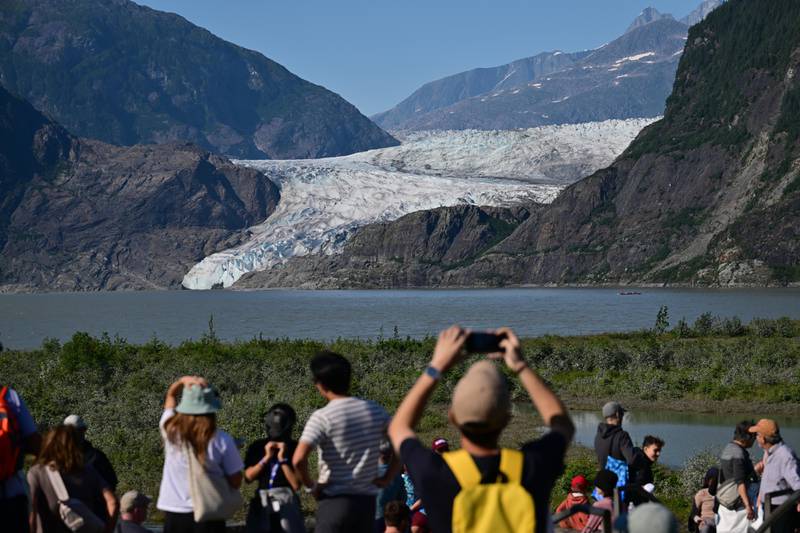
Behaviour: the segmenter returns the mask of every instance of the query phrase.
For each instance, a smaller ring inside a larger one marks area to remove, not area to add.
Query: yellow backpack
[[[523,454],[517,450],[502,449],[499,470],[501,474],[495,483],[481,484],[481,474],[474,461],[467,451],[463,449],[446,453],[442,456],[457,480],[461,489],[454,500],[452,514],[452,533],[533,533],[535,529],[535,504],[531,495],[521,484],[523,467]]]

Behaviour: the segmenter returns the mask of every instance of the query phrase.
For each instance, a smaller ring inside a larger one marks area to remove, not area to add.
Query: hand
[[[456,364],[463,355],[463,349],[464,343],[468,334],[468,331],[454,325],[440,333],[430,365],[443,373]]]
[[[763,474],[764,468],[764,463],[763,459],[757,463],[754,467],[755,472],[760,476]]]
[[[520,343],[517,337],[510,328],[505,327],[497,329],[494,333],[504,337],[499,344],[504,351],[488,354],[487,357],[494,360],[503,359],[507,367],[515,373],[519,373],[526,365],[526,363],[522,356]]]
[[[277,452],[277,457],[279,461],[283,461],[287,458],[285,456],[287,447],[285,442],[278,442],[274,444],[276,444]]]
[[[269,460],[275,457],[278,452],[278,443],[272,441],[268,441],[264,447],[265,453],[265,459]]]
[[[746,507],[747,519],[752,522],[756,518],[753,507],[749,504]]]

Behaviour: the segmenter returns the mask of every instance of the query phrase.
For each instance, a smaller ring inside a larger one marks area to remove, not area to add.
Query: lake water
[[[612,331],[628,331],[652,326],[660,305],[668,306],[672,324],[683,316],[691,321],[704,312],[725,316],[737,315],[745,321],[758,317],[800,316],[800,289],[707,290],[691,289],[641,289],[642,295],[621,295],[618,288],[519,288],[515,289],[326,291],[278,290],[262,291],[188,291],[0,294],[0,341],[8,348],[29,348],[39,346],[44,338],[68,339],[75,331],[117,334],[133,342],[147,341],[154,336],[171,343],[202,336],[212,315],[217,336],[225,340],[248,339],[257,336],[326,339],[339,337],[364,338],[393,335],[395,328],[401,336],[419,337],[433,334],[454,323],[476,328],[488,328],[508,324],[524,337],[548,334],[583,334]]]
[[[718,455],[724,445],[732,439],[734,428],[739,421],[749,419],[757,420],[762,417],[757,413],[745,413],[734,415],[723,415],[644,410],[637,410],[626,414],[623,424],[624,429],[629,432],[636,446],[640,446],[645,435],[655,435],[666,441],[660,461],[669,466],[680,467],[689,458],[705,450],[709,450]],[[592,448],[600,417],[600,412],[572,411],[572,416],[576,426],[576,442]],[[784,440],[796,450],[800,449],[800,419],[776,416]],[[754,461],[761,457],[762,452],[756,443],[750,451]]]

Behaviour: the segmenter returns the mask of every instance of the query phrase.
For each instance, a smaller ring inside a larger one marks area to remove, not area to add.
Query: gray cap
[[[628,533],[678,533],[678,523],[676,518],[667,508],[662,505],[654,503],[646,503],[635,507],[635,509],[629,513],[628,520]]]
[[[604,418],[612,417],[616,415],[622,416],[626,411],[620,403],[616,401],[610,401],[605,404],[602,409],[602,414]]]
[[[120,499],[120,511],[124,513],[129,512],[138,507],[147,507],[151,501],[149,497],[140,492],[135,490],[132,490],[125,493]]]
[[[88,428],[85,422],[80,415],[72,414],[64,418],[63,425],[70,426],[74,427],[79,430]]]

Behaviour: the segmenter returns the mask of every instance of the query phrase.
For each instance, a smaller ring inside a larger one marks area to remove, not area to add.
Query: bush
[[[707,336],[712,334],[714,329],[714,317],[709,313],[707,312],[702,314],[695,320],[693,328],[696,335],[699,336]]]

